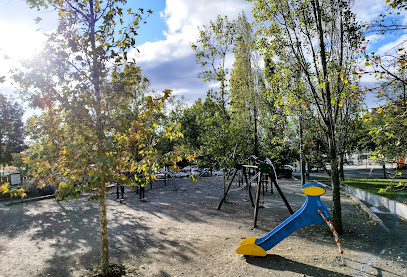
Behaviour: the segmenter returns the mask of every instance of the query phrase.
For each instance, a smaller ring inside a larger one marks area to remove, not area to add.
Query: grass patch
[[[341,183],[378,195],[403,203],[407,203],[407,188],[399,190],[396,189],[392,190],[387,189],[384,193],[379,193],[380,189],[385,190],[388,186],[392,185],[393,186],[397,186],[400,181],[403,185],[407,183],[407,179],[403,178],[398,178],[393,180],[393,184],[391,179],[369,178],[345,178],[345,181],[342,181]],[[318,181],[329,186],[331,182],[329,177],[312,177],[312,180]]]

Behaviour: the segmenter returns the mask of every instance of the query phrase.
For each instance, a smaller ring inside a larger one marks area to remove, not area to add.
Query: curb
[[[354,196],[347,193],[352,200],[361,207],[361,209],[367,213],[369,217],[370,218],[377,222],[385,231],[390,232],[388,228],[385,225],[381,219],[374,213],[364,204],[357,198]]]
[[[362,202],[357,198],[346,191],[346,187],[341,184],[341,192],[349,197],[358,205],[359,205],[362,210],[368,214],[369,218],[377,222],[386,232],[390,232],[381,219],[374,213]],[[324,187],[328,189],[332,189],[331,186],[326,185],[317,181],[312,181],[324,186]]]
[[[34,198],[23,199],[20,201],[11,202],[5,203],[5,206],[11,206],[15,205],[22,204],[30,202],[38,201],[53,198],[55,198],[55,195],[45,195],[47,196],[43,196]]]

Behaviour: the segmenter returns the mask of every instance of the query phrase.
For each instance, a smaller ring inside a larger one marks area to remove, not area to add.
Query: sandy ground
[[[177,191],[173,184],[155,183],[152,189],[146,188],[147,202],[142,202],[134,191],[126,190],[127,206],[115,201],[115,194],[108,195],[109,240],[111,262],[123,263],[134,268],[127,276],[325,276],[407,276],[407,222],[395,220],[388,233],[370,219],[347,196],[343,195],[343,217],[345,233],[341,238],[343,242],[345,266],[341,265],[337,247],[326,225],[308,226],[299,230],[269,251],[267,257],[247,257],[235,254],[235,250],[244,237],[262,237],[287,218],[289,213],[278,193],[271,194],[270,190],[261,198],[264,208],[259,209],[258,228],[252,229],[253,210],[248,199],[247,190],[237,190],[235,184],[228,198],[229,202],[223,205],[221,210],[216,210],[222,195],[221,179],[204,178],[197,182],[177,180]],[[59,202],[45,200],[9,206],[5,206],[5,202],[0,203],[0,277],[17,276],[86,276],[99,262],[98,202],[88,202],[85,196],[76,201],[72,200]],[[299,181],[291,180],[279,180],[280,185],[294,211],[300,208],[306,197],[301,193]],[[332,203],[331,191],[321,197],[329,208]]]

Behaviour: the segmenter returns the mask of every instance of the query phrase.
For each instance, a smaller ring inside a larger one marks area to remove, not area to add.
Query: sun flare
[[[44,41],[44,37],[41,32],[39,32],[27,25],[21,24],[5,24],[4,22],[0,22],[0,60],[2,60],[1,68],[5,65],[2,63],[13,63],[20,60],[27,59],[33,56],[38,53],[41,49],[43,45]]]

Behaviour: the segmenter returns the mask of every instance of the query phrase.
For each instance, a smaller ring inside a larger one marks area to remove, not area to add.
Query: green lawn
[[[379,195],[383,196],[396,201],[404,203],[407,203],[407,187],[401,190],[388,190],[383,193],[379,193],[379,189],[385,189],[391,184],[391,179],[366,178],[345,178],[345,180],[341,183],[357,188]],[[315,180],[325,184],[330,184],[330,178],[326,177],[313,177],[312,180]],[[407,179],[396,178],[393,182],[393,186],[397,186],[400,182],[403,184],[407,184]]]

